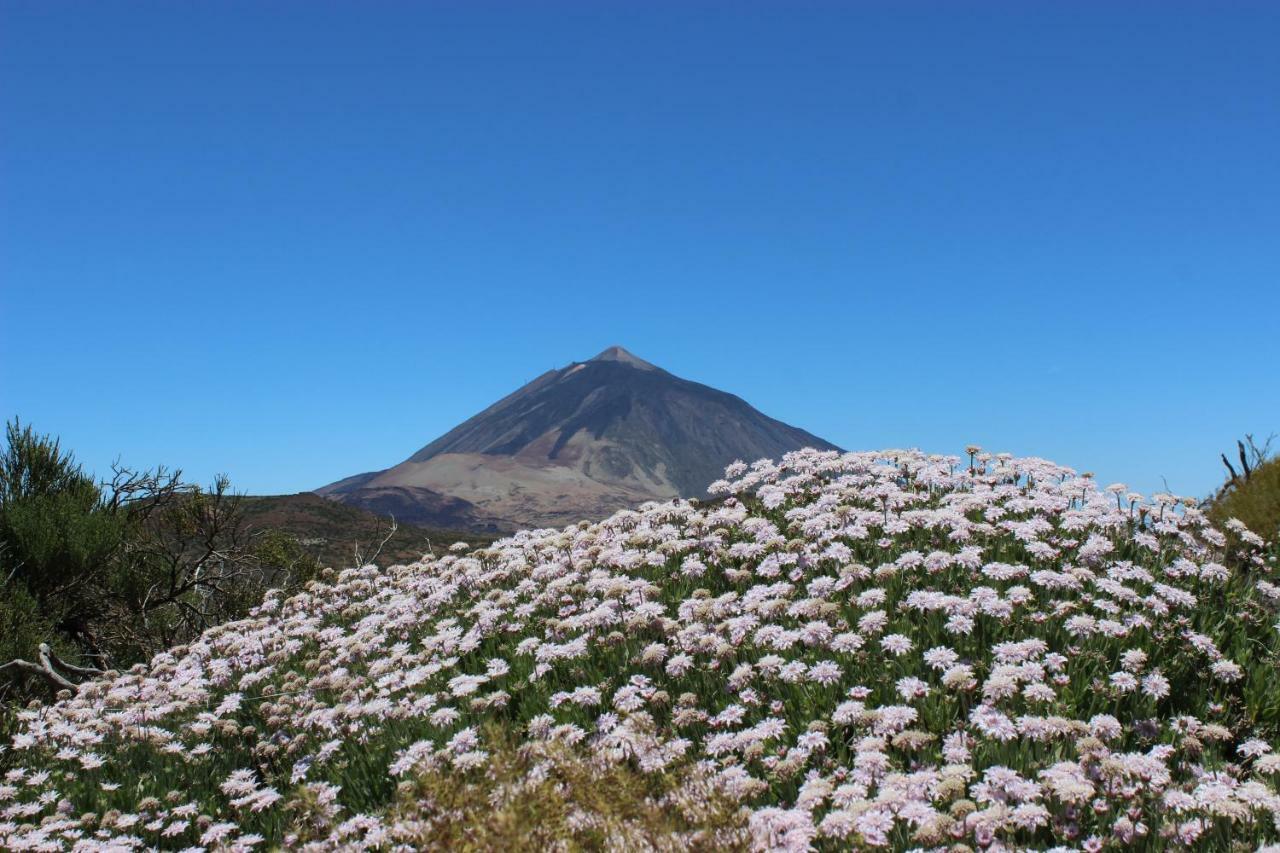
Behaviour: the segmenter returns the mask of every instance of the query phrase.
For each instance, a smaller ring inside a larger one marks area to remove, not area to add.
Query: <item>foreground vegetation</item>
[[[974,450],[967,459],[898,451],[874,454],[796,453],[781,462],[730,466],[716,505],[651,504],[596,524],[521,533],[486,547],[383,570],[370,565],[324,576],[295,595],[272,591],[248,618],[222,625],[137,667],[87,683],[55,704],[25,709],[0,797],[0,846],[254,846],[378,848],[439,843],[481,849],[537,828],[540,846],[751,846],[772,849],[977,846],[1215,850],[1275,843],[1280,763],[1280,628],[1276,555],[1238,520],[1215,527],[1195,503],[1160,494],[1148,500],[1041,460],[986,456]]]
[[[0,702],[52,697],[53,692],[112,667],[125,668],[179,643],[189,641],[212,626],[246,615],[269,588],[296,589],[316,575],[320,564],[293,536],[274,530],[252,530],[245,522],[241,498],[232,492],[225,477],[206,488],[183,482],[180,472],[161,469],[141,471],[115,466],[108,481],[96,482],[56,440],[13,421],[6,426],[6,445],[0,456]]]

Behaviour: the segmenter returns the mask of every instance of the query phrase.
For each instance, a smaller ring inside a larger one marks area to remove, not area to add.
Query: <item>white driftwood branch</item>
[[[0,672],[10,669],[20,670],[43,677],[58,689],[78,690],[78,685],[55,670],[55,661],[69,670],[90,674],[90,668],[75,667],[61,662],[52,651],[48,643],[41,643],[38,649],[38,664],[22,659],[15,659],[0,666]]]

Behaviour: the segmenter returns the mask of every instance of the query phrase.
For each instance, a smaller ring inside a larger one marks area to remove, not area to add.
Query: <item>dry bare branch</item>
[[[12,669],[26,672],[42,677],[51,683],[55,689],[68,689],[74,691],[78,690],[78,685],[56,671],[53,664],[54,657],[51,649],[47,643],[41,643],[38,649],[38,658],[39,664],[17,658],[0,666],[0,672]]]
[[[390,527],[388,533],[381,541],[373,553],[367,559],[363,556],[358,543],[355,550],[355,558],[357,566],[362,566],[375,563],[384,548],[398,530],[398,525],[395,520],[394,516],[390,516]]]

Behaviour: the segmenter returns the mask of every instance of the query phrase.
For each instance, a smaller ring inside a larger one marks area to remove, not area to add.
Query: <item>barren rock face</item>
[[[614,345],[590,360],[547,372],[419,450],[404,462],[382,471],[358,475],[317,490],[319,494],[375,510],[393,492],[403,521],[438,525],[437,513],[446,501],[452,523],[471,517],[512,527],[568,524],[583,518],[597,518],[647,500],[700,496],[734,459],[776,458],[799,447],[834,448],[829,442],[764,415],[737,397],[675,376]]]

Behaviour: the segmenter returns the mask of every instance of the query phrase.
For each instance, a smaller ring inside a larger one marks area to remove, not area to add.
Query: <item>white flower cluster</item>
[[[992,849],[1216,848],[1235,839],[1261,846],[1276,841],[1280,799],[1276,792],[1280,584],[1258,538],[1236,522],[1216,531],[1201,512],[1165,495],[1149,501],[1040,459],[990,456],[973,447],[966,459],[899,450],[874,453],[796,452],[781,460],[731,465],[708,503],[651,503],[594,524],[523,532],[472,553],[459,550],[409,566],[350,569],[287,600],[271,594],[251,618],[220,627],[129,672],[86,684],[71,698],[25,711],[0,788],[0,847],[11,849],[249,848],[257,844],[299,846],[299,814],[319,847],[387,849],[411,845],[419,828],[390,807],[397,782],[427,771],[481,772],[491,756],[487,727],[502,726],[533,742],[559,742],[653,774],[692,761],[746,811],[752,842],[761,849],[880,847],[933,849],[960,842]]]

